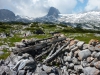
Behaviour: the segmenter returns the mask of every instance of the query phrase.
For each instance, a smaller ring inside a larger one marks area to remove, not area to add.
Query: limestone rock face
[[[59,10],[53,7],[52,6],[49,10],[49,11],[47,15],[48,16],[53,16],[57,18],[58,16],[58,14],[60,14]]]
[[[16,17],[14,13],[12,11],[5,9],[0,9],[0,20],[9,20],[14,21]]]

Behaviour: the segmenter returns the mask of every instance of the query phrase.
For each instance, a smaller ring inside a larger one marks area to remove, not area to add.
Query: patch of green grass
[[[74,38],[80,40],[81,41],[85,41],[83,42],[87,43],[92,39],[96,39],[100,41],[100,37],[95,36],[94,33],[65,33],[66,37]]]
[[[41,34],[39,35],[36,34],[32,37],[35,38],[41,39],[51,37],[51,35],[43,34]]]
[[[5,50],[1,50],[5,53],[4,54],[0,56],[0,59],[6,59],[10,54],[9,50],[8,52],[7,49],[3,49]]]
[[[7,52],[9,51],[7,49],[3,49],[5,50],[1,50],[6,53]]]

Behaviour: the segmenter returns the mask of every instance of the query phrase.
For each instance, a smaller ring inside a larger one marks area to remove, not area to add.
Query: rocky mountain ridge
[[[13,21],[22,22],[47,22],[58,23],[62,23],[66,25],[68,25],[74,27],[78,27],[76,26],[80,24],[83,29],[90,29],[99,30],[100,28],[100,12],[98,11],[93,11],[84,13],[74,14],[60,14],[59,10],[53,7],[51,7],[48,12],[46,16],[41,17],[37,18],[32,18],[34,19],[27,17],[22,17],[17,15],[16,17],[15,14],[12,12],[8,10],[2,9],[0,11],[1,15],[0,13],[0,21],[3,22]]]
[[[0,9],[0,21],[14,21],[16,18],[15,14],[11,11],[6,9]]]
[[[43,22],[48,21],[48,22],[56,20],[59,16],[58,14],[60,14],[59,10],[53,7],[50,7],[50,8],[46,16],[37,18],[30,18],[26,16],[27,17],[19,16],[20,15],[15,16],[15,15],[12,11],[5,9],[0,9],[0,21],[5,22],[13,21],[24,22],[35,22],[33,21]]]

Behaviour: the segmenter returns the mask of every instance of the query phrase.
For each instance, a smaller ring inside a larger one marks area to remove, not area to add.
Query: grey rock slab
[[[97,60],[99,59],[95,58],[94,59],[90,64],[90,66],[94,66],[94,63],[99,61]]]
[[[80,40],[77,44],[78,47],[81,48],[85,42],[81,41]]]
[[[51,73],[48,75],[55,75],[57,74]]]
[[[94,66],[98,69],[100,69],[100,61],[98,61],[94,63]]]
[[[72,61],[74,64],[75,65],[80,64],[77,58],[73,57],[72,60]]]
[[[95,51],[95,47],[91,45],[89,45],[88,48],[89,50],[94,51]]]
[[[25,70],[19,70],[18,75],[24,75],[25,74]]]
[[[73,74],[69,74],[72,75],[77,75],[75,74],[71,73]]]
[[[72,60],[71,56],[66,56],[65,58],[64,56],[64,61],[72,61]]]
[[[73,62],[72,64],[71,62],[69,65],[69,68],[73,68],[74,66]]]
[[[95,46],[95,50],[100,51],[100,44],[99,44]]]
[[[17,75],[17,72],[12,70],[11,69],[10,75]]]
[[[79,74],[82,75],[86,75],[83,73]]]
[[[30,71],[28,69],[26,75],[32,75],[32,72],[28,72]]]
[[[82,73],[83,69],[82,65],[74,65],[74,70],[78,72],[81,71]]]
[[[52,68],[48,66],[44,65],[42,67],[44,71],[48,73],[51,72]]]
[[[44,71],[42,71],[37,75],[46,75],[48,74]]]
[[[27,46],[23,43],[21,42],[20,42],[15,42],[15,47],[20,48]]]
[[[25,67],[25,69],[35,68],[36,65],[35,62],[28,59],[21,59],[19,62],[16,63],[16,65],[13,67],[13,69],[22,70]],[[25,66],[26,66],[26,67]]]
[[[79,59],[81,60],[85,59],[91,55],[91,51],[87,49],[85,50],[83,50],[78,53]]]
[[[9,51],[13,51],[19,49],[16,47],[9,47]]]
[[[88,64],[89,63],[95,59],[92,57],[88,57],[87,60]]]
[[[9,64],[11,60],[9,56],[8,57],[5,61],[5,64],[8,65]]]
[[[87,67],[88,66],[88,62],[84,60],[82,62],[81,60],[81,64],[83,67]]]
[[[98,53],[95,51],[93,51],[91,55],[92,57],[96,57],[94,56]]]
[[[11,69],[6,66],[0,66],[0,75],[6,74],[10,75],[11,70],[10,72],[10,70]]]
[[[37,65],[35,72],[38,73],[42,71],[42,67],[38,67]]]
[[[98,52],[94,54],[93,57],[96,58],[100,57],[100,52]]]
[[[4,54],[4,52],[2,51],[0,51],[0,56]]]
[[[83,44],[83,50],[86,49],[88,49],[89,44],[88,46],[88,44]]]
[[[87,67],[83,69],[84,74],[87,75],[100,75],[100,71],[94,67]]]
[[[64,65],[69,66],[69,63],[67,62],[64,63],[66,64]]]

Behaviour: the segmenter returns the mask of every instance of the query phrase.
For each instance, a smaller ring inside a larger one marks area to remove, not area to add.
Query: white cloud
[[[88,2],[85,8],[86,11],[96,10],[100,10],[100,0],[88,0]]]
[[[71,13],[73,9],[74,9],[77,3],[77,0],[49,0],[47,1],[51,4],[50,5],[55,7],[59,9],[61,13]]]
[[[16,14],[25,16],[34,17],[38,17],[46,15],[48,11],[51,6],[55,7],[62,13],[71,13],[75,7],[77,3],[77,0],[0,0],[0,9],[5,9],[5,8],[10,10],[14,12]]]

